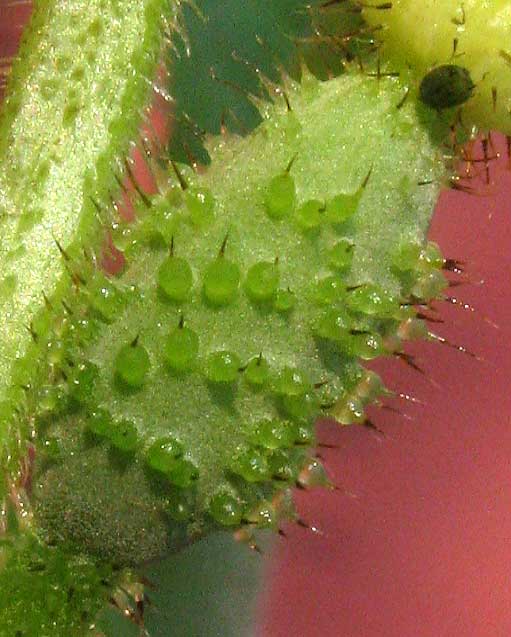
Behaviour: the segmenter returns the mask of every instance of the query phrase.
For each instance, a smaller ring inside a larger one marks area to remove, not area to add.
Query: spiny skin
[[[102,583],[91,559],[129,565],[179,545],[189,537],[218,525],[229,527],[277,526],[281,518],[293,515],[287,491],[296,481],[304,487],[327,482],[320,466],[307,450],[314,442],[312,423],[321,403],[343,423],[364,422],[363,407],[382,391],[377,379],[360,371],[355,355],[369,358],[384,351],[377,336],[386,336],[388,353],[422,326],[398,302],[438,294],[442,285],[434,286],[436,268],[420,245],[437,187],[415,188],[417,182],[437,178],[443,170],[425,135],[417,129],[413,113],[406,110],[397,124],[395,109],[404,87],[384,87],[372,79],[370,91],[352,84],[328,96],[312,82],[306,95],[320,112],[293,106],[307,125],[307,135],[301,136],[291,115],[280,122],[271,150],[265,146],[265,135],[244,153],[232,141],[226,149],[212,149],[217,167],[203,181],[186,174],[190,187],[183,203],[172,205],[194,220],[165,229],[168,200],[154,203],[155,219],[132,233],[145,244],[148,233],[163,249],[133,248],[130,236],[123,238],[131,265],[120,281],[120,295],[83,260],[83,251],[64,242],[63,261],[51,272],[68,270],[73,275],[65,282],[65,312],[55,296],[26,329],[26,342],[37,335],[27,359],[11,377],[22,384],[34,360],[42,356],[47,362],[28,397],[19,398],[29,422],[36,425],[38,462],[35,532],[42,537],[40,549],[46,569],[44,586],[59,585],[60,626],[47,634],[71,634],[82,629],[81,608],[69,604],[69,592],[43,540],[54,539],[61,543],[55,561],[69,571],[72,587],[84,568],[59,553],[70,539],[88,555],[79,556],[92,572],[87,579],[93,610],[112,586],[110,568]],[[4,583],[16,582],[17,596],[2,595],[2,626],[29,633],[43,615],[45,593],[35,597],[28,616],[24,600],[32,594],[23,547],[15,542],[13,552],[5,551]],[[211,211],[188,195],[206,186],[213,194],[215,206],[226,215],[203,225]],[[290,175],[297,185],[296,206],[290,207],[291,220],[274,221],[275,214],[286,216],[286,195],[277,182]],[[349,119],[340,118],[350,135],[327,136],[339,118],[337,99],[358,119],[354,133]],[[376,155],[388,157],[385,175],[373,164],[368,186],[361,188]],[[241,208],[246,212],[254,200],[267,217],[239,218]],[[417,248],[415,260],[398,256],[403,244]],[[331,384],[310,388],[312,382],[327,370]],[[174,235],[173,269],[163,268]],[[262,170],[246,180],[246,167],[263,163]],[[125,291],[134,280],[146,298]],[[61,120],[67,125],[78,113],[73,107]],[[394,157],[389,151],[397,138],[403,145]],[[334,217],[344,223],[339,231],[328,226]],[[164,329],[151,322],[159,308]],[[153,222],[163,223],[163,235],[150,229]],[[5,278],[5,290],[11,295],[15,281]],[[84,364],[84,356],[93,360],[99,371]],[[70,294],[70,282],[79,289],[76,299]],[[397,196],[390,202],[386,189],[394,189]],[[372,218],[373,211],[384,212],[379,222]],[[189,255],[179,247],[195,245]],[[105,212],[104,196],[96,201]],[[364,154],[358,145],[365,134]],[[98,490],[98,476],[107,488]],[[225,187],[232,170],[234,183]],[[416,156],[417,142],[425,154]]]
[[[462,108],[462,120],[467,127],[474,125],[483,130],[497,129],[507,134],[511,134],[511,119],[509,115],[511,103],[511,2],[507,0],[467,0],[461,3],[456,0],[422,0],[395,0],[390,9],[379,11],[369,8],[364,11],[365,17],[370,24],[383,26],[378,35],[383,39],[382,57],[387,58],[394,71],[400,71],[413,88],[432,68],[447,64],[460,65],[468,70],[475,85],[474,94]]]
[[[141,110],[149,100],[150,86],[162,47],[164,23],[162,13],[173,23],[177,5],[173,0],[144,0],[132,3],[100,0],[45,0],[38,3],[19,61],[15,62],[9,95],[4,103],[0,131],[0,266],[0,451],[3,467],[14,473],[20,456],[26,450],[17,448],[13,423],[13,410],[21,400],[20,385],[30,384],[33,379],[18,368],[26,359],[32,338],[30,327],[45,304],[43,293],[56,302],[70,284],[65,262],[60,259],[59,247],[79,250],[93,239],[96,245],[99,225],[95,205],[109,200],[109,194],[118,188],[114,176],[122,170],[114,166],[124,155],[140,124]],[[29,430],[26,420],[19,434],[22,439],[27,437]],[[30,369],[36,365],[33,358],[26,366]]]
[[[77,561],[47,548],[32,523],[32,512],[26,505],[26,489],[30,486],[33,449],[26,439],[33,438],[36,412],[38,425],[63,399],[58,386],[58,371],[65,350],[59,325],[65,322],[65,302],[70,288],[80,282],[80,273],[70,276],[69,261],[97,250],[102,238],[96,208],[105,210],[125,169],[122,162],[128,140],[133,139],[161,47],[162,12],[172,24],[175,6],[157,0],[140,3],[107,2],[77,2],[39,2],[20,62],[14,67],[11,95],[4,109],[0,150],[4,171],[0,183],[2,227],[0,302],[6,315],[2,323],[0,409],[3,477],[2,494],[9,493],[1,509],[1,532],[16,536],[3,546],[1,557],[3,589],[0,627],[7,634],[32,635],[35,625],[39,635],[82,634],[86,622],[116,584],[107,566],[105,579],[99,581],[91,560],[84,556]],[[123,555],[137,553],[137,559],[148,557],[136,534],[126,534],[126,528],[150,524],[153,532],[148,541],[156,536],[159,549],[168,540],[156,535],[160,515],[130,502],[124,533]],[[29,559],[38,552],[42,555],[41,586],[34,590]],[[121,487],[105,477],[112,492],[99,494],[110,511]],[[58,450],[49,438],[36,452],[45,463]],[[85,528],[101,540],[101,518],[90,519]],[[134,472],[132,496],[146,487],[143,474]],[[55,608],[45,608],[48,590],[56,592]],[[90,567],[93,573],[81,589],[81,575]],[[80,591],[80,604],[68,603],[75,592]],[[97,479],[100,465],[105,458],[93,459]],[[82,492],[85,501],[98,482]],[[175,536],[171,543],[175,550],[180,540]],[[77,463],[83,465],[87,457],[85,452]],[[81,491],[75,486],[73,496],[77,499]],[[290,303],[283,294],[283,308]],[[43,358],[51,369],[38,363]],[[112,459],[109,454],[105,465],[110,466]],[[103,556],[109,548],[102,543]],[[10,594],[11,582],[17,595]],[[113,552],[109,561],[118,561]]]
[[[141,123],[141,111],[151,95],[151,82],[161,53],[164,28],[174,22],[178,3],[171,0],[143,0],[139,2],[65,0],[40,0],[25,37],[20,59],[15,63],[0,123],[0,313],[0,440],[1,483],[0,530],[3,539],[0,554],[2,592],[0,634],[5,637],[20,636],[56,637],[88,633],[92,618],[105,603],[115,582],[110,567],[100,568],[84,555],[74,558],[44,544],[36,536],[24,533],[31,524],[31,513],[26,507],[26,493],[30,480],[30,458],[33,450],[27,442],[32,435],[33,421],[27,408],[27,387],[48,384],[47,375],[39,376],[39,351],[34,342],[35,326],[43,335],[48,302],[55,306],[73,283],[60,253],[61,248],[71,253],[92,242],[97,249],[102,234],[94,203],[105,202],[118,187],[115,177],[124,171],[118,160],[124,156]],[[53,356],[59,356],[57,343]]]
[[[176,165],[184,191],[170,178],[136,225],[114,227],[114,242],[124,250],[128,264],[118,281],[110,281],[78,256],[68,262],[70,270],[81,274],[74,294],[65,299],[69,314],[58,322],[58,337],[64,348],[48,367],[55,384],[44,389],[47,410],[37,424],[40,459],[34,479],[35,520],[49,539],[123,566],[152,558],[216,527],[240,529],[250,537],[251,528],[278,528],[280,521],[294,516],[289,490],[293,486],[329,485],[323,469],[309,449],[315,445],[314,420],[321,413],[334,416],[342,424],[367,424],[363,409],[385,390],[376,377],[365,372],[359,362],[397,351],[403,338],[428,333],[409,304],[439,296],[443,290],[442,260],[435,251],[420,248],[444,164],[419,124],[413,106],[396,109],[403,88],[396,79],[380,85],[375,80],[350,73],[324,84],[307,76],[300,88],[290,84],[286,88],[292,111],[283,102],[264,110],[265,123],[247,139],[225,138],[209,147],[213,165],[202,177]],[[125,485],[114,513],[104,509],[121,471]],[[155,523],[133,514],[136,507],[156,514]],[[136,494],[129,485],[132,475],[139,475]],[[43,403],[43,394],[33,395],[34,408]],[[162,542],[161,525],[168,524],[169,536]],[[133,538],[139,537],[140,551],[133,551]],[[104,478],[96,489],[98,466]],[[426,179],[435,183],[418,187]]]

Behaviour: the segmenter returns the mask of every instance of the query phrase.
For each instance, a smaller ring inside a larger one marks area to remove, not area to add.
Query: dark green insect
[[[455,65],[442,65],[433,69],[424,76],[420,85],[420,98],[423,103],[435,109],[440,110],[460,105],[466,102],[472,95],[475,86],[467,69],[463,67]]]

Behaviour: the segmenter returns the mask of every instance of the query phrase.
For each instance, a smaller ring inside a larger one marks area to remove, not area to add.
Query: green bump
[[[207,377],[211,382],[220,383],[231,383],[237,380],[241,366],[241,362],[239,358],[235,353],[227,351],[219,351],[211,354],[207,357],[205,372]]]
[[[198,478],[198,469],[193,463],[188,460],[182,458],[177,460],[171,468],[166,474],[167,477],[174,486],[181,488],[189,488],[195,483]]]
[[[199,339],[196,333],[192,330],[181,325],[168,336],[164,349],[164,353],[165,361],[172,370],[176,372],[184,372],[192,369],[198,356],[199,346]]]
[[[277,312],[284,313],[290,312],[296,305],[296,295],[289,289],[285,290],[283,289],[276,292],[273,305],[274,305],[274,308]]]
[[[249,482],[265,482],[270,476],[269,465],[265,454],[257,449],[251,448],[246,450],[240,451],[236,454],[231,467],[233,472]]]
[[[275,220],[279,220],[291,214],[295,208],[296,200],[296,191],[295,180],[287,171],[274,177],[269,184],[265,196],[265,206],[268,216]]]
[[[13,363],[12,370],[13,383],[20,386],[28,386],[30,383],[32,370],[32,366],[30,362],[25,359],[21,358],[17,358]]]
[[[193,223],[200,227],[208,227],[214,220],[215,199],[211,193],[207,188],[198,189],[194,188],[187,188],[185,195],[185,200],[187,208]]]
[[[65,349],[64,342],[61,340],[55,339],[48,342],[47,349],[47,360],[50,365],[59,365],[63,362],[65,353]]]
[[[309,390],[311,386],[310,382],[304,373],[300,370],[286,366],[279,374],[274,383],[274,390],[277,394],[292,397],[296,397],[303,396]]]
[[[243,513],[243,506],[239,499],[226,492],[221,492],[214,495],[211,499],[209,505],[209,512],[212,518],[219,524],[223,526],[236,526],[240,525]]]
[[[252,301],[257,302],[263,302],[271,300],[277,292],[280,277],[277,263],[265,262],[260,262],[253,265],[248,271],[245,283],[245,287],[247,294]]]
[[[414,285],[411,290],[412,295],[418,299],[429,301],[429,300],[441,297],[443,292],[445,291],[449,284],[447,280],[441,271],[433,269],[433,270],[421,276]]]
[[[315,294],[315,298],[316,302],[322,305],[329,306],[336,304],[344,299],[346,295],[346,287],[343,281],[337,276],[332,275],[317,282]]]
[[[123,452],[128,453],[134,452],[138,446],[138,434],[137,429],[133,422],[129,420],[122,420],[114,422],[109,438],[112,445],[117,449]]]
[[[343,224],[351,218],[358,208],[363,190],[361,187],[358,191],[352,194],[339,194],[328,201],[326,205],[325,218],[328,222],[335,224]]]
[[[430,266],[434,268],[441,269],[444,264],[444,259],[442,255],[441,251],[439,247],[436,243],[432,242],[428,242],[425,247],[422,253],[421,258]]]
[[[301,395],[291,395],[287,394],[281,395],[282,408],[289,418],[299,423],[312,422],[318,415],[320,404],[315,394],[309,391]]]
[[[110,323],[120,314],[124,304],[124,295],[108,278],[103,275],[97,274],[91,284],[90,291],[90,302],[92,307],[100,316],[105,322]]]
[[[351,267],[353,260],[353,244],[349,241],[343,238],[332,247],[328,254],[329,263],[331,267],[342,272],[348,271]]]
[[[32,328],[35,333],[41,339],[45,338],[48,334],[52,326],[53,320],[52,314],[45,308],[37,313],[32,322]],[[0,293],[0,302],[1,300],[1,291]]]
[[[309,446],[313,446],[315,443],[315,438],[314,425],[310,423],[303,423],[303,422],[298,425],[296,432],[295,444],[304,447]]]
[[[163,262],[158,271],[158,285],[168,299],[175,302],[182,302],[188,300],[193,284],[193,275],[189,263],[184,259],[171,255]]]
[[[90,432],[97,436],[102,438],[109,437],[113,429],[113,423],[111,415],[107,410],[99,408],[92,412],[87,419],[87,427]]]
[[[183,449],[181,444],[174,438],[170,436],[166,436],[158,439],[146,450],[146,458],[149,465],[154,470],[164,473],[170,472],[175,466],[183,454]]]
[[[60,384],[43,386],[38,393],[37,403],[38,405],[38,410],[42,415],[43,413],[50,414],[65,410],[67,401],[66,387]]]
[[[192,507],[184,492],[176,489],[169,499],[167,507],[167,512],[172,519],[177,522],[185,522],[191,519],[192,511]]]
[[[371,316],[376,316],[380,318],[393,317],[398,314],[400,307],[398,300],[384,289],[376,285],[370,284],[365,284],[352,290],[347,297],[348,306],[353,311]]]
[[[260,355],[249,361],[244,371],[244,379],[251,385],[257,387],[263,387],[267,382],[270,375],[270,371],[268,363],[265,358]]]
[[[0,303],[7,300],[11,298],[15,291],[18,284],[18,277],[14,274],[9,274],[3,278],[0,282]]]
[[[267,449],[274,450],[280,448],[292,447],[296,436],[296,427],[287,421],[266,419],[257,423],[251,437],[255,443]]]
[[[275,449],[268,457],[269,466],[272,477],[291,482],[295,482],[299,474],[301,466],[303,462],[303,452],[291,453],[289,450]]]
[[[406,272],[414,270],[416,268],[422,253],[422,247],[419,243],[410,241],[401,244],[393,255],[392,262],[393,267],[400,272]]]
[[[376,333],[362,333],[353,335],[350,340],[350,350],[353,356],[360,358],[363,360],[372,360],[385,354],[385,351],[382,337]]]
[[[42,442],[42,452],[45,458],[51,460],[57,460],[62,459],[63,449],[61,442],[56,436],[50,436],[45,438]]]
[[[238,291],[240,280],[240,270],[236,264],[226,259],[221,255],[209,265],[204,275],[204,293],[208,301],[215,305],[224,305],[228,304],[235,299]]]
[[[133,343],[123,346],[118,353],[114,361],[115,374],[125,383],[131,387],[138,388],[142,386],[145,380],[151,365],[149,356],[147,350],[141,345],[135,341]]]
[[[99,377],[99,370],[97,366],[90,362],[86,362],[79,365],[72,381],[71,388],[71,394],[73,399],[80,404],[87,404],[94,395],[94,386]]]
[[[337,342],[344,342],[349,335],[349,330],[351,326],[349,317],[345,311],[332,308],[324,312],[319,319],[315,327],[315,332],[319,337]]]
[[[304,231],[314,230],[320,226],[322,219],[322,213],[326,207],[323,202],[316,200],[310,200],[301,205],[296,211],[295,218],[297,225]]]
[[[172,206],[169,200],[170,193],[156,197],[152,204],[150,214],[143,217],[138,224],[136,235],[144,243],[151,245],[162,246],[170,244],[177,230],[181,216],[177,212],[176,208]],[[127,238],[130,238],[128,233]]]

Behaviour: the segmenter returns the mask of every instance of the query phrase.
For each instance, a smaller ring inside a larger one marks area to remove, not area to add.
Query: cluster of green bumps
[[[138,220],[132,224],[119,221],[112,227],[112,239],[125,256],[125,269],[115,278],[106,277],[89,254],[62,252],[74,289],[62,308],[44,311],[45,325],[33,325],[35,347],[42,349],[46,363],[42,375],[51,380],[33,398],[40,442],[33,497],[36,516],[49,541],[61,541],[122,566],[135,564],[180,546],[212,528],[241,529],[250,543],[254,528],[279,528],[283,521],[297,519],[291,496],[292,487],[332,486],[314,450],[317,444],[313,422],[322,414],[341,423],[374,426],[366,417],[366,407],[389,393],[375,373],[365,370],[361,362],[401,352],[403,340],[429,335],[414,306],[441,296],[446,284],[439,248],[413,237],[396,237],[386,256],[387,285],[362,277],[356,263],[364,240],[357,237],[356,227],[366,199],[378,188],[378,165],[359,175],[347,192],[334,185],[309,197],[301,181],[308,159],[298,149],[316,123],[297,120],[311,96],[302,104],[296,96],[293,112],[278,108],[254,136],[269,147],[288,137],[275,161],[277,172],[270,165],[250,178],[250,167],[261,163],[247,140],[222,140],[211,154],[225,154],[220,177],[211,170],[201,177],[187,167],[171,164],[158,196],[138,201]],[[322,85],[309,79],[312,99],[325,99]],[[113,513],[102,510],[109,497],[118,502]],[[249,176],[238,182],[236,173],[244,164]],[[232,145],[237,167],[229,162]],[[118,491],[120,475],[126,487]]]

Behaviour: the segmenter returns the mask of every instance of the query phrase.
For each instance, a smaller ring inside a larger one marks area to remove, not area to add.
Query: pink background
[[[388,434],[383,439],[367,431],[353,428],[341,430],[325,423],[319,439],[339,446],[321,451],[335,483],[346,491],[299,496],[301,515],[323,531],[323,536],[290,527],[288,540],[282,540],[272,567],[272,576],[265,600],[264,621],[258,637],[304,636],[314,637],[510,637],[511,628],[511,396],[508,385],[511,374],[511,175],[504,159],[492,168],[493,184],[477,188],[492,193],[482,196],[448,192],[442,194],[429,236],[440,243],[445,256],[466,261],[466,276],[478,284],[451,289],[452,294],[477,308],[475,313],[441,303],[445,324],[432,326],[437,332],[477,353],[480,361],[438,344],[416,344],[408,350],[418,354],[425,376],[407,368],[401,361],[387,361],[377,366],[390,388],[411,393],[426,404],[422,406],[391,401],[415,419],[410,422],[392,411],[372,410],[373,421]],[[500,329],[493,328],[484,318],[495,320]]]
[[[337,447],[321,451],[334,482],[340,487],[340,491],[296,495],[302,517],[321,530],[321,534],[294,527],[286,528],[288,539],[280,539],[262,604],[259,637],[505,637],[511,636],[511,395],[508,384],[511,373],[511,198],[511,173],[505,157],[505,145],[499,140],[503,159],[492,164],[492,184],[476,183],[476,196],[450,191],[442,195],[429,236],[440,243],[445,256],[466,261],[466,277],[474,283],[451,289],[452,294],[477,308],[473,312],[439,303],[445,323],[433,326],[437,332],[475,352],[481,361],[438,344],[418,344],[408,349],[417,353],[426,375],[413,371],[399,361],[387,361],[377,366],[390,388],[409,393],[424,402],[423,406],[396,400],[388,402],[412,417],[412,421],[392,411],[372,410],[372,420],[387,433],[383,438],[365,429],[339,429],[330,423],[321,426],[320,439]],[[0,57],[10,54],[28,11],[26,3],[0,2]],[[0,92],[3,66],[0,58]]]

